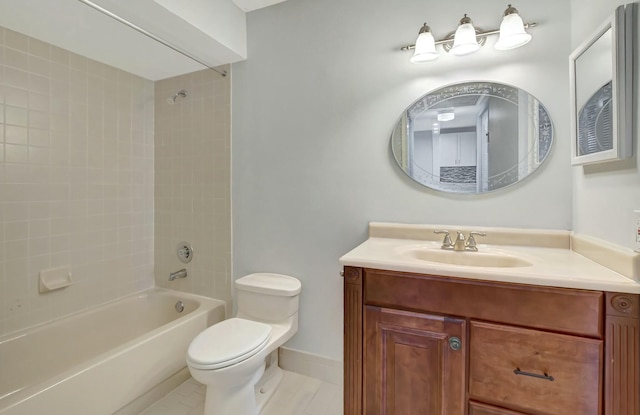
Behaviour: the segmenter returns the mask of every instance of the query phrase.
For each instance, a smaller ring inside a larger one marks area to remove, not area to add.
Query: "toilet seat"
[[[210,370],[218,369],[233,365],[249,358],[259,352],[267,343],[271,336],[272,327],[268,324],[240,318],[230,318],[214,325],[201,332],[190,344],[187,355],[187,359],[189,366],[197,369]]]

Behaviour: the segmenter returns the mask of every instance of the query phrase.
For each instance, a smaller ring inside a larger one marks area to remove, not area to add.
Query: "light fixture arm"
[[[500,29],[492,29],[494,30],[481,31],[477,31],[476,35],[479,39],[489,37],[487,36],[495,35],[500,33]],[[453,44],[453,37],[454,31],[445,38],[435,41],[435,44],[437,45],[448,44],[446,43]],[[411,50],[415,49],[415,44],[412,44],[404,46],[399,49],[405,51],[407,50]],[[527,29],[538,26],[538,23],[534,22],[524,24],[524,28]]]

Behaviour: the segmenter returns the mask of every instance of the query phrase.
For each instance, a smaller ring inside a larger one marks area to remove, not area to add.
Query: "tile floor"
[[[281,383],[273,396],[260,415],[342,415],[343,411],[342,387],[292,372],[284,371],[284,376]],[[193,379],[191,378],[144,411],[139,415],[203,415],[205,391],[205,387]]]

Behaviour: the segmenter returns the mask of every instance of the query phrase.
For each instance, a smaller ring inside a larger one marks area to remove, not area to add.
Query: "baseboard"
[[[281,347],[279,350],[279,365],[282,369],[318,379],[342,387],[343,385],[343,363],[329,358],[289,348]]]

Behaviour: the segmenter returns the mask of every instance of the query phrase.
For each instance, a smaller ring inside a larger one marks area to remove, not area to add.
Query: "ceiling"
[[[0,25],[7,28],[154,81],[246,59],[246,12],[278,3],[285,0],[161,0],[86,0],[119,16],[172,45],[173,49],[84,4],[85,0],[1,0],[0,5]]]
[[[232,0],[236,5],[245,12],[249,12],[258,9],[270,6],[274,4],[281,3],[287,0]]]

